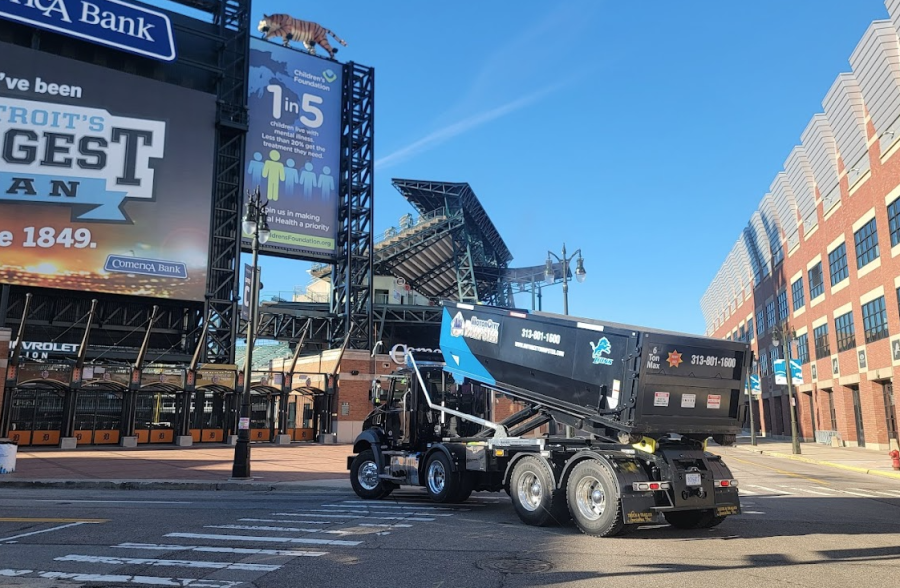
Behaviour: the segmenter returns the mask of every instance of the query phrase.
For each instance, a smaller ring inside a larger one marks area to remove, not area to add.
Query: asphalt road
[[[182,586],[197,588],[371,587],[375,588],[474,587],[509,588],[539,586],[574,588],[603,586],[782,587],[895,586],[900,580],[900,481],[724,449],[726,461],[741,482],[744,513],[711,530],[680,531],[665,525],[646,526],[622,538],[598,539],[581,535],[571,524],[549,529],[521,525],[505,495],[476,493],[467,504],[447,507],[431,504],[420,491],[397,491],[386,501],[363,502],[347,491],[281,493],[148,491],[10,490],[0,491],[0,587],[56,587]]]

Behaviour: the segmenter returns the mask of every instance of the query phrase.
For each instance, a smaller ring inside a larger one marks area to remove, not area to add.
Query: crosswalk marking
[[[859,491],[845,490],[837,490],[840,492],[853,495],[864,497],[872,498],[876,497],[873,494]]]
[[[119,565],[143,565],[163,567],[180,567],[202,569],[212,569],[269,572],[277,571],[282,565],[242,563],[184,560],[173,560],[146,558],[139,558],[96,556],[73,554],[61,557],[54,558],[55,561],[66,562],[76,562],[96,564]]]
[[[452,513],[414,512],[403,513],[397,512],[387,512],[379,511],[375,508],[371,509],[363,510],[344,508],[337,508],[335,509],[306,509],[303,513],[340,513],[356,515],[368,515],[372,514],[385,515],[397,515],[402,514],[408,516],[450,517],[455,515]]]
[[[411,528],[413,525],[403,524],[379,524],[365,523],[361,523],[357,526],[363,527],[367,527],[390,528]]]
[[[753,484],[749,485],[754,488],[756,488],[769,492],[778,494],[782,494],[786,493],[783,490],[775,489],[763,486],[757,485],[751,485]]]
[[[364,518],[368,519],[385,520],[398,520],[424,522],[432,522],[436,519],[428,517],[394,516],[375,516],[361,515],[339,514],[296,513],[298,514],[286,513],[274,513],[274,516],[305,516],[314,517],[333,518],[356,519]]]
[[[900,491],[874,491],[875,493],[891,497],[900,497]]]
[[[282,549],[267,549],[197,546],[188,545],[125,543],[112,546],[114,548],[137,549],[168,551],[190,551],[214,553],[225,553],[243,555],[269,555],[303,557],[318,557],[326,554],[328,552]]]
[[[232,588],[244,583],[239,581],[181,578],[166,577],[84,573],[74,573],[58,571],[45,571],[6,569],[0,569],[0,577],[35,577],[49,579],[62,579],[80,582],[119,584],[143,584],[157,586],[175,586],[185,588]]]
[[[825,496],[835,496],[835,491],[821,491],[822,489],[817,490],[809,488],[792,488],[788,487],[787,489],[802,493],[805,492]]]
[[[427,510],[442,511],[468,511],[468,508],[446,507],[431,506],[425,505],[402,505],[384,504],[371,501],[367,504],[354,507],[357,503],[347,504],[322,504],[321,507],[328,507],[344,509],[348,509],[365,507],[370,510],[392,509],[405,510],[414,510],[423,511]],[[443,515],[447,517],[452,515]]]
[[[189,539],[204,540],[237,541],[252,542],[262,542],[285,543],[326,545],[345,546],[357,546],[363,541],[336,540],[326,539],[299,538],[283,537],[269,537],[234,535],[204,534],[198,533],[169,533],[164,536],[168,537]]]
[[[230,524],[224,525],[207,525],[203,528],[225,529],[234,530],[265,531],[294,532],[315,533],[338,534],[346,534],[346,531],[336,530],[330,530],[315,528],[280,527],[270,526],[236,525]]]
[[[237,519],[241,522],[259,522],[280,523],[299,524],[313,524],[324,525],[335,524],[337,521],[324,521],[318,520],[314,521],[294,520],[271,519],[249,518]]]
[[[742,496],[754,496],[758,495],[758,493],[751,491],[747,490],[744,488],[740,488],[739,491],[739,495]]]

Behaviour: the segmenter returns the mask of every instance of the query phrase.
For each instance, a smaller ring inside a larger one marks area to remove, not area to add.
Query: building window
[[[768,370],[768,355],[764,354],[760,356],[760,374],[764,376],[768,375],[769,371]]]
[[[798,354],[797,359],[801,364],[805,364],[809,362],[809,355],[808,336],[805,332],[804,334],[797,337],[798,346],[797,344]]]
[[[754,323],[752,318],[747,321],[747,331],[748,341],[753,341],[755,337],[754,328]],[[898,290],[898,297],[900,297],[900,290]]]
[[[791,284],[792,293],[793,310],[798,310],[803,307],[805,303],[802,276]]]
[[[833,391],[831,390],[823,390],[826,394],[828,398],[829,408],[829,412],[831,424],[831,431],[838,431]]]
[[[767,328],[772,328],[776,324],[775,305],[775,300],[769,300],[766,305],[767,324]]]
[[[841,352],[856,347],[853,312],[852,311],[835,318],[835,331],[838,351]]]
[[[780,347],[772,347],[770,350],[771,365],[774,373],[775,367],[775,363],[777,359],[780,359],[779,355]]]
[[[746,326],[744,325],[740,325],[739,330],[739,341],[743,342],[747,340],[745,338],[746,336]]]
[[[777,296],[779,320],[783,322],[786,320],[789,314],[789,310],[786,290],[782,290]]]
[[[828,324],[826,323],[814,329],[814,340],[816,356],[817,360],[830,356],[830,345],[828,337]]]
[[[886,308],[884,295],[862,306],[862,313],[864,322],[865,342],[869,343],[886,338],[889,334],[888,329]]]
[[[887,209],[889,221],[889,226],[891,242],[892,247],[900,243],[900,198],[897,198],[889,205]]]
[[[830,273],[830,282],[832,286],[849,277],[846,250],[846,244],[843,243],[828,254]]]
[[[374,304],[389,304],[389,294],[388,290],[383,290],[377,289],[373,292],[375,293],[374,300]]]
[[[821,261],[808,271],[808,276],[810,291],[810,296],[812,300],[824,293],[824,284]]]
[[[765,326],[765,321],[764,312],[761,308],[757,312],[757,334],[761,336],[766,331]]]
[[[863,267],[880,256],[877,233],[876,220],[874,218],[858,231],[854,233],[857,261],[857,265],[858,269]]]

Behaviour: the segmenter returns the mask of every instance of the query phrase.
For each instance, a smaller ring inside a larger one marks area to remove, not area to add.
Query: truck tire
[[[565,492],[555,488],[553,477],[546,462],[533,457],[524,457],[515,464],[510,479],[510,495],[514,507],[519,517],[525,524],[537,526],[546,526],[563,523],[569,518],[566,506]]]
[[[621,511],[621,500],[617,481],[600,460],[590,459],[578,463],[573,469],[569,477],[566,490],[569,511],[578,528],[585,534],[602,537],[619,535],[625,528]]]
[[[433,502],[441,503],[452,502],[460,493],[460,475],[452,470],[449,458],[442,451],[437,451],[428,458],[425,470],[425,484],[428,495]]]
[[[378,477],[379,469],[374,454],[370,448],[359,453],[353,460],[351,464],[350,475],[351,485],[354,491],[360,498],[377,500],[388,496],[395,487],[393,483],[384,480]]]
[[[725,517],[715,517],[714,510],[705,510],[665,512],[664,517],[669,524],[677,528],[688,530],[712,527],[722,522]],[[715,519],[721,519],[716,522]]]

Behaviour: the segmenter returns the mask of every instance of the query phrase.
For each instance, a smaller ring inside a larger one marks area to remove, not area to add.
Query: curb
[[[853,466],[832,462],[813,459],[792,454],[788,454],[772,451],[749,448],[746,448],[747,451],[764,455],[808,463],[813,464],[826,466],[853,472],[879,476],[900,480],[900,471],[893,472],[871,469],[863,467]]]
[[[194,491],[233,491],[256,492],[298,492],[317,491],[332,492],[343,488],[350,489],[349,480],[337,479],[325,479],[305,482],[260,482],[226,481],[219,482],[205,481],[122,480],[0,480],[0,490],[14,488],[43,489],[80,489],[103,490],[171,490]]]

